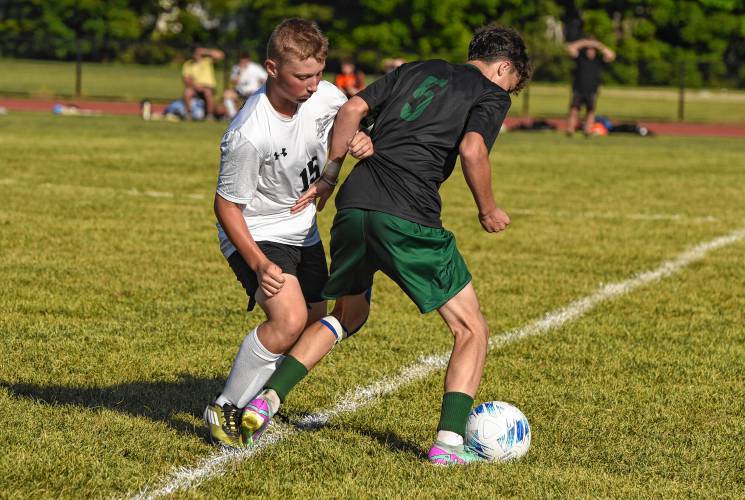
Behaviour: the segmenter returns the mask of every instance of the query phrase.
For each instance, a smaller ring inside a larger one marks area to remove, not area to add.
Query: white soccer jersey
[[[282,117],[271,105],[266,95],[266,87],[262,87],[249,99],[226,131],[221,144],[221,157],[217,193],[226,200],[245,205],[243,216],[255,241],[269,241],[296,246],[309,246],[320,242],[320,237],[316,224],[316,209],[313,203],[297,214],[290,214],[290,209],[303,192],[320,177],[321,169],[326,162],[329,135],[336,113],[347,98],[332,84],[321,80],[316,92],[305,102],[299,105],[293,118]],[[221,250],[226,258],[236,250],[218,223]]]

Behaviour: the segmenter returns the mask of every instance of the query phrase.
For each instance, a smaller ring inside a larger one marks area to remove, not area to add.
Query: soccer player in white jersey
[[[257,302],[266,314],[267,320],[247,334],[236,356],[224,389],[205,410],[204,417],[213,442],[240,448],[251,442],[252,436],[242,436],[240,431],[243,409],[261,389],[306,326],[326,315],[326,303],[321,294],[328,277],[325,255],[316,223],[316,207],[312,204],[300,212],[289,211],[297,200],[314,182],[325,179],[320,169],[326,162],[329,136],[337,111],[347,99],[334,85],[321,80],[329,43],[314,22],[289,18],[275,28],[268,42],[266,67],[269,78],[266,85],[252,95],[226,131],[221,144],[220,168],[214,204],[221,250],[249,298],[249,311]],[[369,137],[360,132],[349,143],[348,151],[356,158],[369,157],[373,151]],[[329,178],[335,180],[338,170]]]

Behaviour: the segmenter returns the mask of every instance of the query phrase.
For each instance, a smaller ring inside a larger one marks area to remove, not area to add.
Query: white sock
[[[263,389],[264,385],[282,361],[284,355],[271,353],[261,343],[257,334],[257,329],[253,329],[245,338],[234,361],[224,389],[217,401],[218,405],[223,401],[229,402],[242,409]]]
[[[463,444],[464,440],[462,436],[454,432],[445,430],[438,430],[436,440],[450,446],[459,446]]]

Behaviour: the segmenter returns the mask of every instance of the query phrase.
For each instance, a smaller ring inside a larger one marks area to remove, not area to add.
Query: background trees
[[[78,50],[86,60],[164,63],[182,59],[193,44],[216,45],[233,53],[245,49],[261,60],[265,42],[273,26],[284,17],[297,16],[316,19],[329,37],[332,49],[331,68],[338,57],[353,56],[366,71],[377,72],[384,57],[465,59],[469,39],[475,27],[495,21],[517,27],[525,36],[536,64],[536,80],[559,81],[569,79],[571,64],[564,54],[563,41],[585,34],[593,35],[617,51],[618,57],[606,79],[624,84],[663,85],[677,82],[682,68],[687,86],[745,86],[745,0],[375,0],[308,2],[293,0],[30,0],[0,3],[0,56],[74,59]]]

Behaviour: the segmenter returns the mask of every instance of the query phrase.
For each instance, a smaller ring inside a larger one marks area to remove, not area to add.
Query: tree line
[[[380,62],[387,57],[402,57],[406,59],[439,58],[464,62],[473,29],[493,21],[513,26],[523,33],[536,67],[536,81],[567,81],[573,67],[564,50],[564,43],[582,36],[594,36],[619,54],[607,73],[607,81],[633,85],[676,85],[682,76],[688,86],[745,87],[745,0],[374,0],[311,2],[288,0],[59,0],[0,0],[0,57],[71,59],[81,56],[86,60],[136,62],[148,64],[176,63],[188,56],[189,48],[195,45],[217,46],[233,53],[245,51],[262,61],[264,45],[273,27],[283,18],[296,16],[316,20],[331,41],[330,62],[350,55],[367,71],[380,72]]]

